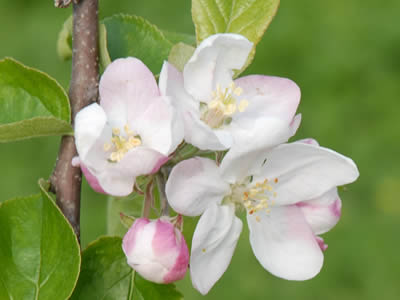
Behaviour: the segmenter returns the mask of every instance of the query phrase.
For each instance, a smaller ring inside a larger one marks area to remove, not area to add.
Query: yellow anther
[[[206,251],[205,247],[204,249],[203,247],[202,252],[205,253]]]
[[[118,128],[113,128],[112,131],[113,135],[119,136],[120,134],[120,129]]]
[[[105,145],[104,143],[104,151],[106,151],[106,152],[110,150],[111,150],[112,146],[110,143],[106,143]]]
[[[237,88],[233,90],[233,92],[235,95],[240,96],[242,94],[243,90],[242,88],[238,87]]]
[[[238,106],[238,111],[241,112],[245,111],[249,104],[250,103],[246,100],[241,100]]]
[[[201,116],[201,120],[208,124],[212,128],[219,128],[224,125],[229,124],[231,120],[231,116],[237,112],[237,111],[242,112],[245,110],[248,105],[248,100],[243,100],[238,104],[235,97],[241,95],[243,91],[242,88],[235,86],[234,82],[230,82],[232,83],[226,88],[222,88],[220,84],[216,84],[216,90],[211,93],[212,99],[207,103],[201,102],[200,107]]]
[[[108,159],[112,162],[119,162],[129,150],[140,145],[141,145],[141,140],[139,136],[134,133],[129,127],[129,125],[126,125],[123,127],[126,134],[125,136],[121,136],[121,130],[118,128],[113,128],[112,131],[113,135],[111,139],[111,143],[105,143],[103,148],[105,152],[112,151]]]
[[[260,222],[260,217],[259,216],[255,216],[257,217],[255,218],[257,222]]]

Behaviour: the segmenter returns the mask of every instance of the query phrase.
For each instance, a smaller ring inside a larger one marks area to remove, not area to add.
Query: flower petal
[[[199,103],[194,101],[191,95],[187,93],[184,87],[183,74],[179,71],[171,64],[165,61],[161,70],[159,80],[159,85],[161,94],[165,96],[171,97],[171,102],[177,110],[185,111],[185,108],[189,108],[189,110],[194,110],[194,111],[199,109]]]
[[[350,183],[356,180],[359,175],[358,169],[352,160],[332,150],[315,145],[298,142],[283,145],[276,146],[273,150],[266,154],[267,160],[257,176],[253,179],[257,181],[268,179],[273,179],[277,178],[278,183],[275,185],[274,189],[277,194],[274,202],[278,205],[283,205],[292,204],[316,198],[335,187]]]
[[[214,150],[216,151],[225,150],[231,146],[232,142],[231,134],[224,130],[218,129],[214,130],[212,129],[191,112],[188,111],[183,115],[185,124],[185,140],[189,143],[202,150]]]
[[[266,119],[257,119],[247,123],[246,125],[240,127],[236,126],[231,129],[234,139],[233,145],[224,158],[220,166],[222,175],[225,180],[232,183],[238,181],[239,181],[247,176],[252,175],[260,168],[266,158],[267,153],[270,148],[287,141],[291,135],[292,131],[286,122],[275,118],[268,118]]]
[[[75,141],[80,160],[85,161],[89,152],[92,147],[100,137],[107,122],[107,117],[103,109],[97,103],[93,103],[79,111],[76,116],[75,121]]]
[[[108,194],[116,196],[125,196],[131,193],[133,189],[133,185],[137,176],[150,174],[154,172],[156,167],[160,167],[163,162],[167,161],[167,157],[160,153],[152,149],[145,147],[138,147],[133,149],[132,149],[117,163],[108,162],[101,168],[95,170],[90,168],[91,173],[96,177],[103,190]]]
[[[206,102],[210,100],[211,92],[215,89],[217,84],[220,84],[223,88],[228,87],[232,81],[233,69],[241,69],[245,63],[252,48],[253,44],[243,36],[236,34],[224,33],[226,34],[215,34],[202,41],[195,51],[193,55],[184,68],[183,72],[185,89],[190,94],[198,101]]]
[[[212,203],[201,217],[196,227],[193,237],[190,266],[191,277],[193,285],[198,291],[204,295],[208,293],[212,286],[216,283],[226,270],[230,262],[242,229],[242,223],[240,219],[235,216],[233,206],[224,205],[220,206]]]
[[[290,280],[306,280],[311,278],[318,274],[323,264],[323,255],[314,235],[299,208],[295,206],[287,206],[283,207],[273,207],[270,213],[260,212],[247,216],[248,223],[250,231],[250,241],[254,254],[263,267],[275,276]]]
[[[139,60],[133,57],[129,57],[115,60],[107,67],[101,78],[99,86],[100,100],[100,104],[106,112],[109,121],[112,127],[118,127],[122,128],[129,120],[133,120],[144,112],[150,103],[152,98],[160,96],[158,87],[152,72]]]
[[[313,231],[316,235],[322,234],[328,231],[336,225],[340,218],[341,214],[341,209],[342,203],[337,191],[337,188],[333,188],[319,197],[311,200],[300,202],[296,204],[300,208],[304,215],[308,223],[311,227]]]
[[[288,79],[284,78],[270,76],[256,75],[249,75],[235,80],[235,84],[243,90],[240,99],[245,99],[250,103],[244,112],[236,115],[238,119],[251,116],[251,118],[268,117],[272,117],[279,118],[289,123],[292,121],[300,101],[300,90],[296,83]]]
[[[131,128],[140,135],[143,145],[153,149],[165,155],[168,155],[173,152],[178,145],[182,142],[184,133],[183,122],[177,115],[177,113],[167,98],[157,97],[152,99],[152,100],[145,112],[144,112],[133,121]]]
[[[177,212],[187,216],[197,216],[204,212],[211,203],[220,203],[225,195],[230,191],[230,186],[221,179],[218,168],[214,161],[206,158],[195,157],[181,162],[174,167],[171,172],[168,180],[166,184],[166,193],[168,201],[172,208]]]

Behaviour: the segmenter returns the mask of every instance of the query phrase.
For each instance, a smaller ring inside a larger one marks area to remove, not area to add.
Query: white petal
[[[168,201],[172,208],[177,212],[187,216],[197,216],[204,212],[207,207],[212,203],[220,203],[225,195],[230,192],[230,186],[221,179],[218,168],[214,161],[206,158],[195,157],[191,159],[183,161],[176,165],[172,170],[166,184],[166,193]]]
[[[81,160],[84,161],[87,156],[89,151],[96,142],[100,137],[106,124],[107,120],[106,115],[104,111],[97,103],[93,103],[79,111],[76,116],[75,121],[75,139],[77,150]]]
[[[171,102],[179,111],[185,111],[187,107],[191,110],[199,110],[199,103],[192,98],[192,96],[187,93],[184,87],[183,76],[181,72],[176,69],[173,65],[165,61],[162,68],[160,75],[159,82],[160,91],[162,95],[167,96],[171,98]]]
[[[204,295],[208,293],[212,286],[216,283],[226,270],[230,262],[242,229],[242,221],[234,215],[234,207],[225,205],[220,206],[213,203],[208,208],[201,217],[196,227],[193,238],[190,265],[191,277],[193,285],[198,291]]]
[[[152,149],[144,147],[139,147],[132,149],[117,163],[106,162],[106,164],[102,169],[90,170],[97,179],[103,190],[108,194],[116,196],[126,196],[132,192],[134,183],[137,176],[146,175],[152,173],[158,169],[168,158],[160,153]]]
[[[258,176],[254,178],[255,182],[265,179],[278,179],[278,183],[275,185],[274,189],[277,194],[274,202],[278,205],[286,205],[308,200],[321,196],[322,194],[335,187],[350,183],[356,180],[359,174],[356,166],[352,160],[332,150],[314,145],[297,142],[293,143],[283,144],[275,148],[266,155],[267,159]]]
[[[248,223],[250,231],[250,241],[254,254],[263,267],[274,275],[289,280],[306,280],[311,278],[318,274],[323,264],[323,254],[310,227],[306,222],[302,213],[298,207],[294,206],[287,206],[283,207],[273,207],[270,213],[260,212],[247,216]]]
[[[147,147],[151,148],[165,155],[169,155],[183,140],[183,123],[177,115],[175,110],[169,102],[168,98],[159,97],[153,98],[147,109],[130,124],[130,128],[139,134],[142,140],[142,144]]]
[[[252,48],[253,44],[243,36],[236,34],[228,34],[215,34],[202,41],[195,51],[193,55],[184,68],[183,74],[184,78],[184,83],[186,91],[199,101],[207,102],[211,96],[211,92],[215,89],[217,84],[220,84],[223,88],[228,86],[232,81],[233,69],[242,69]]]
[[[279,118],[289,123],[292,121],[300,100],[300,90],[296,83],[288,79],[284,78],[270,76],[256,75],[249,75],[235,80],[235,84],[243,90],[242,94],[240,96],[241,99],[245,99],[250,103],[244,112],[240,114],[235,114],[239,118],[246,117],[246,115],[250,115],[254,118],[263,117],[272,117]]]
[[[270,148],[287,141],[292,133],[287,123],[279,119],[268,118],[266,119],[256,119],[241,127],[237,126],[232,126],[231,131],[233,135],[234,139],[233,145],[224,158],[220,166],[223,178],[230,182],[238,181],[249,175],[253,175],[261,166],[266,158],[267,153]]]
[[[311,227],[313,231],[316,235],[322,234],[328,231],[336,225],[340,218],[341,214],[341,206],[342,204],[337,191],[337,188],[334,188],[317,198],[297,203],[304,215],[308,223]]]
[[[231,146],[232,142],[231,134],[226,131],[217,129],[215,130],[212,129],[202,121],[200,119],[197,114],[193,114],[192,112],[187,111],[183,114],[185,125],[185,141],[189,143],[202,150],[214,150],[216,151],[225,150]]]
[[[108,66],[102,76],[99,84],[100,104],[106,112],[109,121],[112,127],[122,127],[130,120],[134,120],[145,111],[153,98],[161,95],[152,72],[139,60],[132,57],[116,59]]]

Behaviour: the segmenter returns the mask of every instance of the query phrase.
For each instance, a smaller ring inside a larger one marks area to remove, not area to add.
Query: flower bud
[[[187,270],[189,257],[188,248],[182,234],[167,218],[163,218],[155,220],[150,220],[146,218],[138,218],[124,237],[122,246],[129,265],[143,277],[150,281],[158,283],[170,283],[183,278]]]

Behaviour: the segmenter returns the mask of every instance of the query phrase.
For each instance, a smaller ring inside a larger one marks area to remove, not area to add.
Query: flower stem
[[[143,206],[142,217],[147,218],[149,217],[151,207],[154,202],[153,192],[154,182],[152,178],[148,184],[147,183],[145,194]]]
[[[160,172],[157,173],[156,178],[157,185],[159,193],[160,203],[161,212],[161,216],[169,216],[169,207],[165,191],[165,178],[164,169],[161,169]]]
[[[73,3],[73,42],[72,73],[69,94],[72,118],[72,125],[74,125],[74,120],[77,113],[84,107],[92,103],[97,101],[98,93],[98,0],[80,0],[78,4]],[[61,142],[59,153],[55,168],[50,178],[52,191],[56,192],[56,202],[72,226],[79,240],[80,237],[80,212],[81,174],[80,168],[73,167],[71,163],[73,157],[77,156],[74,137],[70,136],[63,136]]]

